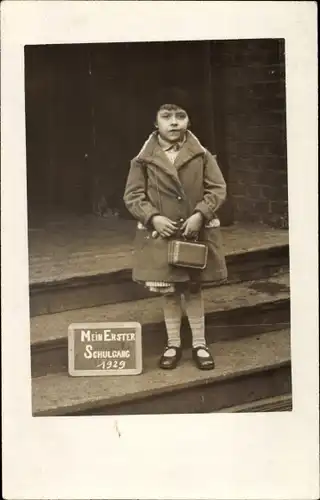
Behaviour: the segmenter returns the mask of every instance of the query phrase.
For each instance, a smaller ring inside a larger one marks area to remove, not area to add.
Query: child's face
[[[188,115],[183,109],[179,108],[171,110],[163,108],[158,111],[156,119],[156,123],[159,133],[161,137],[169,142],[174,143],[180,141],[183,137],[187,129],[189,121]]]

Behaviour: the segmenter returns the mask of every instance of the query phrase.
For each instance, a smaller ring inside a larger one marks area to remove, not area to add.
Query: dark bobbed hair
[[[182,106],[178,104],[174,104],[172,103],[170,104],[166,103],[161,105],[160,106],[157,111],[157,113],[160,111],[164,110],[173,111],[182,110],[187,114],[188,114],[187,110]]]

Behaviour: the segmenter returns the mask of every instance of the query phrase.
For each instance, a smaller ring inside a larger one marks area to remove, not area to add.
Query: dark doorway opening
[[[183,91],[189,102],[192,130],[209,150],[220,155],[215,133],[218,107],[215,102],[215,87],[218,76],[213,69],[212,58],[213,42],[194,42],[168,42],[27,46],[25,52],[28,205],[29,213],[36,212],[48,213],[65,211],[78,214],[99,213],[105,210],[118,211],[124,217],[130,217],[123,205],[122,196],[131,158],[135,156],[152,130],[157,105],[163,90],[174,88]],[[221,167],[227,178],[226,166],[222,162]]]

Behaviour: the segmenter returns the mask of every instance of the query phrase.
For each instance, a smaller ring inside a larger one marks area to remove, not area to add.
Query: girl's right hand
[[[163,237],[169,237],[173,235],[177,230],[177,223],[176,223],[165,216],[157,215],[152,218],[152,223],[154,227],[155,230]]]

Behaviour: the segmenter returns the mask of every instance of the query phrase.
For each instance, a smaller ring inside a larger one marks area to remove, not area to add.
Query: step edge
[[[182,392],[191,388],[196,388],[205,385],[213,385],[225,382],[231,380],[239,379],[248,376],[253,376],[257,373],[262,373],[283,368],[291,368],[291,358],[290,354],[279,359],[273,359],[267,364],[263,364],[253,367],[248,365],[244,368],[237,370],[231,371],[225,374],[213,375],[209,375],[205,378],[180,383],[155,389],[147,389],[147,390],[120,396],[115,396],[111,398],[97,398],[93,401],[72,405],[64,406],[59,406],[56,411],[65,412],[83,411],[87,408],[94,410],[104,407],[108,407],[119,404],[136,401],[142,401],[152,397],[156,397],[174,392]],[[55,411],[55,409],[40,410],[33,411],[34,416],[48,415]],[[51,375],[50,378],[65,376],[68,374],[61,374]],[[33,379],[33,384],[40,379]],[[40,378],[45,380],[46,376]]]
[[[56,279],[39,281],[37,280],[30,280],[29,287],[31,294],[41,293],[42,289],[65,288],[67,287],[72,288],[81,284],[85,285],[110,284],[114,284],[123,281],[125,284],[128,280],[128,276],[131,280],[132,271],[132,267],[127,267],[105,273],[98,272],[100,273],[74,275],[60,280]],[[259,256],[266,253],[271,254],[279,252],[285,252],[285,255],[278,255],[288,259],[289,251],[289,243],[283,244],[276,244],[265,247],[253,247],[248,249],[231,252],[226,255],[227,264],[231,264],[239,258],[242,259],[250,255],[251,257],[254,255]],[[87,282],[91,280],[91,284]]]
[[[266,407],[270,408],[271,405],[277,408],[288,405],[289,404],[292,408],[292,393],[284,393],[284,394],[267,398],[258,399],[251,402],[238,405],[221,409],[216,412],[219,413],[232,413],[253,412],[257,408],[262,408]],[[267,410],[258,410],[257,412],[261,411],[262,412],[271,411],[266,409]],[[288,411],[293,411],[291,410],[285,410]],[[273,411],[277,410],[272,410]]]
[[[288,296],[279,298],[270,297],[271,300],[267,300],[246,305],[242,305],[228,309],[224,308],[212,310],[207,310],[205,314],[207,320],[213,319],[215,315],[223,316],[228,314],[232,311],[240,311],[242,310],[248,312],[254,309],[266,308],[268,306],[272,309],[278,307],[290,305],[290,292]],[[63,346],[67,343],[68,333],[63,336],[57,337],[49,337],[48,339],[39,341],[32,341],[30,342],[32,353],[34,350],[39,351],[44,349],[48,350]],[[143,329],[152,330],[157,328],[164,323],[164,320],[157,322],[149,322],[141,324]],[[97,307],[103,307],[102,305]],[[54,314],[60,314],[59,312]],[[231,323],[230,327],[232,327]]]

